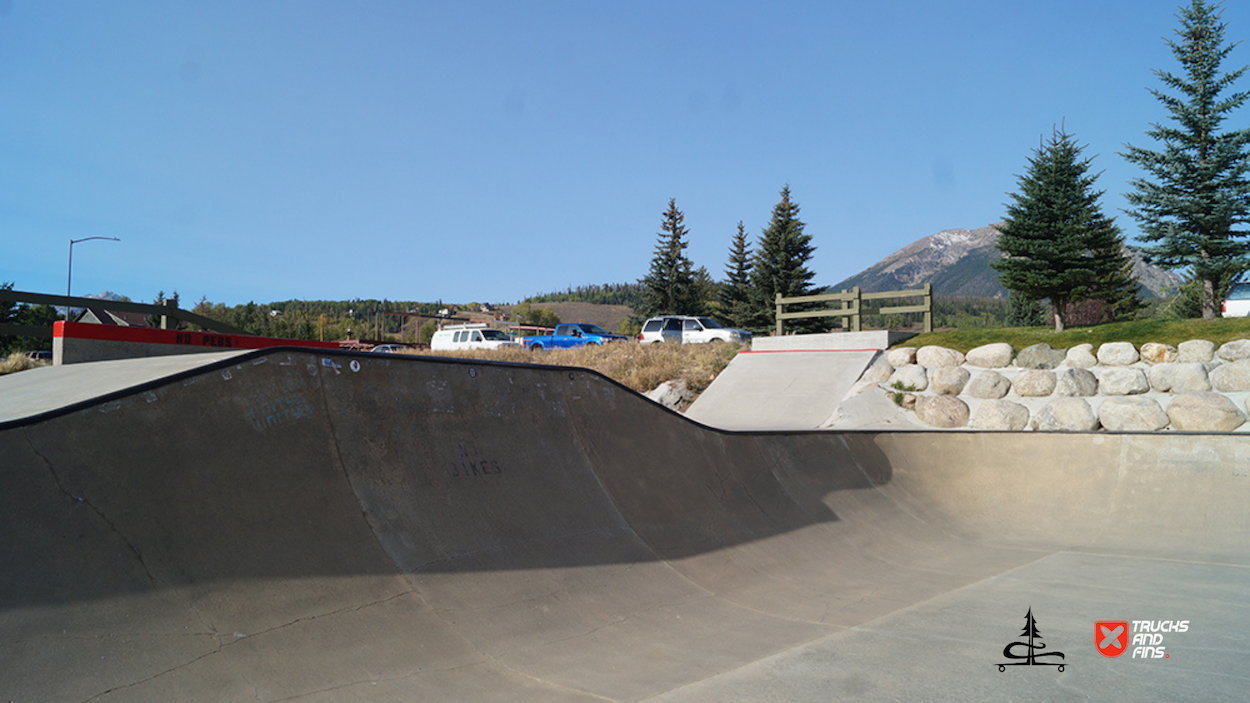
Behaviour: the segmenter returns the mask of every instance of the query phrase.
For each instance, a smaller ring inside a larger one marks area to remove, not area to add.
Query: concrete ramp
[[[701,423],[722,429],[739,430],[780,430],[815,429],[827,421],[866,369],[881,352],[875,350],[778,350],[774,351],[745,351],[738,354],[686,411],[687,416]]]
[[[881,330],[867,332],[814,334],[755,338],[750,351],[739,353],[685,412],[688,417],[706,425],[728,430],[807,430],[820,428],[828,422],[864,372],[884,350],[914,334]]]
[[[700,426],[588,370],[277,348],[237,355],[0,425],[0,701],[692,701],[1240,699],[1245,690],[1250,578],[1250,444],[1245,436],[946,433],[731,433]],[[1095,649],[1095,621],[1188,621],[1187,632],[1162,634],[1168,658],[1105,657]],[[1064,670],[1005,658],[1004,648],[1020,639],[1027,611],[1046,653],[1063,652]],[[13,381],[0,378],[0,406]]]

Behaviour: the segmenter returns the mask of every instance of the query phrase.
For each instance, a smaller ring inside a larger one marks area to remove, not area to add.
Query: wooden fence
[[[783,298],[779,293],[776,298],[776,335],[783,335],[783,320],[819,317],[837,317],[850,318],[850,331],[861,332],[861,317],[868,314],[884,314],[923,313],[924,332],[932,332],[932,284],[926,283],[922,289],[863,293],[857,285],[850,291],[828,294]],[[921,304],[880,307],[870,310],[864,309],[864,302],[890,299],[923,297]],[[840,307],[826,307],[821,309],[787,313],[784,306],[803,303],[838,303]]]

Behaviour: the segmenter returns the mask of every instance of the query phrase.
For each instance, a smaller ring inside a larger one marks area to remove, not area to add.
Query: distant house
[[[107,310],[102,307],[89,307],[78,312],[73,321],[94,324],[113,325],[131,327],[147,327],[147,319],[145,314],[132,312],[116,312]]]

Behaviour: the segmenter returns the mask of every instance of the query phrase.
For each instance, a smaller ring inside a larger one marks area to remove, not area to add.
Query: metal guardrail
[[[927,282],[922,289],[863,293],[858,286],[849,291],[837,293],[784,298],[779,293],[776,297],[776,322],[775,335],[783,335],[783,320],[819,317],[837,317],[850,318],[851,331],[861,332],[861,317],[867,314],[889,314],[924,313],[924,329],[926,333],[932,331],[932,286]],[[862,301],[902,298],[923,297],[923,302],[915,305],[880,307],[874,310],[864,310]],[[836,303],[840,303],[842,307],[785,313],[785,305],[805,303]]]
[[[161,316],[160,329],[169,329],[169,319],[175,319],[216,331],[230,334],[249,335],[245,331],[198,314],[177,308],[169,301],[162,305],[148,304],[46,294],[12,290],[0,290],[0,301],[6,301],[58,306],[70,308],[90,308],[121,312],[131,312]],[[0,324],[0,335],[52,338],[53,327],[10,324]]]

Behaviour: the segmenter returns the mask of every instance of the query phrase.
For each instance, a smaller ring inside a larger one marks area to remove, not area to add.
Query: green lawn
[[[1092,344],[1095,352],[1102,343],[1128,341],[1139,347],[1144,343],[1153,342],[1175,345],[1191,339],[1204,339],[1219,344],[1238,339],[1250,338],[1250,318],[1223,318],[1209,321],[1199,319],[1181,320],[1148,320],[1121,322],[1095,326],[1071,328],[1057,334],[1049,327],[979,329],[938,331],[920,335],[898,345],[905,347],[937,345],[964,351],[986,344],[1000,342],[1010,343],[1017,351],[1031,345],[1044,342],[1055,348],[1067,348],[1086,343]]]

